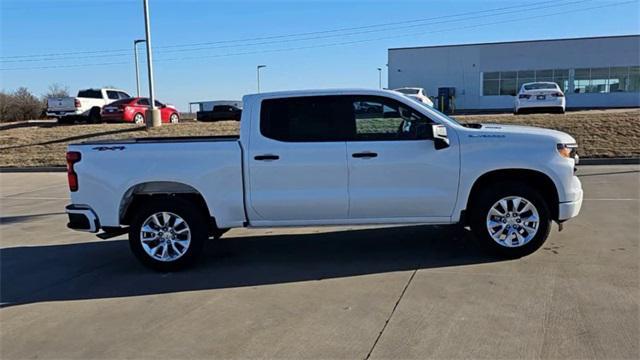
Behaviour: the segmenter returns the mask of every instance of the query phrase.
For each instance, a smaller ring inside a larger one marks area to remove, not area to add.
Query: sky
[[[149,0],[156,98],[185,110],[191,101],[240,99],[242,95],[257,92],[256,65],[267,65],[261,71],[261,91],[269,91],[316,88],[378,87],[378,68],[383,68],[383,87],[386,83],[387,49],[400,47],[635,34],[640,34],[640,0],[544,0],[530,1],[502,0],[422,0],[344,0],[247,0],[225,1],[185,0],[181,1]],[[56,83],[67,87],[72,94],[83,88],[114,86],[135,95],[135,70],[133,58],[133,39],[144,39],[143,0],[0,0],[0,90],[11,91],[23,86],[38,95],[45,94],[50,85]],[[142,96],[148,95],[145,47],[140,46]]]

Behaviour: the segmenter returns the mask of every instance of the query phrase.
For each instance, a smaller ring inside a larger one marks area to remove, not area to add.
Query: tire
[[[208,225],[206,216],[197,210],[198,208],[188,201],[177,198],[153,199],[145,203],[139,208],[132,222],[129,233],[129,241],[132,252],[142,264],[154,270],[166,272],[181,270],[193,264],[202,252],[203,246],[208,237]],[[143,236],[143,227],[152,231],[145,231]],[[148,239],[143,242],[143,237]]]
[[[179,117],[177,113],[174,113],[170,115],[169,122],[175,124],[179,122]]]
[[[139,113],[136,113],[133,118],[133,122],[136,124],[140,125],[145,123],[145,119],[143,114]]]
[[[72,124],[73,122],[67,117],[60,117],[58,118],[57,119],[57,124],[62,125]]]
[[[497,183],[492,187],[483,191],[475,199],[471,209],[471,217],[470,222],[472,230],[482,246],[486,248],[491,252],[505,258],[519,258],[533,253],[544,244],[550,232],[551,226],[551,217],[548,205],[539,192],[525,184],[514,182]],[[498,214],[500,209],[504,210],[502,205],[497,206],[500,201],[506,201],[508,211],[502,211],[502,216]],[[533,220],[536,212],[538,221],[536,226]],[[489,220],[496,226],[490,229]],[[498,210],[493,212],[490,218],[490,213],[494,207]],[[532,228],[536,231],[527,231]],[[516,204],[518,209],[513,209]],[[500,239],[503,235],[505,239]]]
[[[101,118],[100,111],[102,111],[98,108],[92,108],[90,111],[88,118],[88,123],[92,124],[96,124],[101,122],[102,119]]]

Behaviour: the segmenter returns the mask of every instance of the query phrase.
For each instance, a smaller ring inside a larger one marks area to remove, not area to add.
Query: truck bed
[[[216,209],[216,221],[220,226],[229,227],[241,226],[245,220],[244,209],[242,165],[242,150],[237,136],[199,136],[194,137],[138,138],[116,140],[91,141],[69,145],[69,151],[81,152],[81,158],[74,166],[78,179],[78,190],[71,193],[72,203],[90,206],[99,218],[101,226],[119,226],[120,207],[126,197],[137,185],[155,183],[167,183],[196,189],[207,202],[211,212]]]

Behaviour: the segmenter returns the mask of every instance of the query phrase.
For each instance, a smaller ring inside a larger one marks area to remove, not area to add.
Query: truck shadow
[[[193,268],[181,272],[161,274],[140,266],[130,253],[127,240],[97,241],[67,245],[35,246],[0,249],[0,299],[2,307],[50,301],[97,299],[253,286],[346,277],[400,271],[435,268],[492,262],[500,260],[483,252],[467,230],[452,226],[406,226],[402,227],[368,229],[292,235],[267,235],[224,238],[208,245],[200,262]]]

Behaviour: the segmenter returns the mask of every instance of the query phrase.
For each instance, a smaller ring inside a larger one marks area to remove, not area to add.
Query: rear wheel
[[[90,111],[88,119],[88,123],[92,124],[96,124],[101,122],[100,108],[92,108]]]
[[[144,124],[145,120],[144,117],[145,116],[140,113],[136,113],[134,116],[133,120],[135,124]]]
[[[471,210],[471,227],[478,240],[487,248],[493,252],[508,258],[515,258],[529,255],[541,247],[548,237],[551,227],[551,218],[548,206],[538,191],[526,185],[519,183],[501,183],[483,191],[477,198]]]
[[[202,252],[203,244],[208,238],[208,225],[205,217],[190,202],[177,198],[153,200],[145,204],[139,209],[130,227],[129,240],[131,249],[135,256],[146,266],[159,271],[173,271],[182,269],[192,264]]]
[[[172,115],[171,113],[170,119],[170,123],[174,123],[174,124],[179,122],[179,118],[178,114],[174,113]]]

